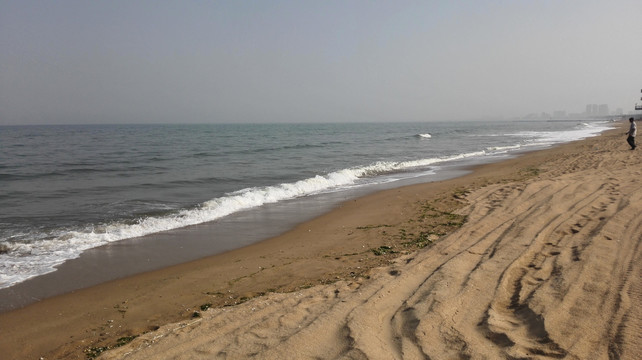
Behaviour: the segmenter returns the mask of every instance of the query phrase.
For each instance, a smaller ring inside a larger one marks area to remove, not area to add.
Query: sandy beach
[[[471,174],[454,179],[388,190],[353,200],[282,235],[231,252],[106,283],[48,299],[0,315],[0,354],[6,359],[83,359],[96,356],[102,359],[490,359],[642,359],[641,275],[642,203],[642,162],[638,151],[629,150],[622,127],[599,136],[476,168]]]

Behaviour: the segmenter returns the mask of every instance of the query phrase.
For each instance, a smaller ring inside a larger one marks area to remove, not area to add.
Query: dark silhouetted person
[[[629,119],[630,125],[629,131],[625,134],[628,135],[627,140],[628,144],[631,146],[631,150],[634,150],[636,147],[635,141],[635,137],[637,132],[637,127],[633,117]]]

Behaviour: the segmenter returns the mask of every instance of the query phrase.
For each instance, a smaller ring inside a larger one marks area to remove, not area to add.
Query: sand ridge
[[[494,183],[467,194],[468,205],[458,212],[469,219],[461,228],[432,246],[396,259],[391,265],[374,270],[369,279],[361,278],[317,286],[292,293],[271,293],[233,307],[216,308],[203,312],[201,318],[167,325],[137,338],[128,345],[103,353],[103,359],[278,359],[283,358],[314,359],[642,359],[641,275],[642,197],[640,157],[637,152],[624,150],[624,139],[618,131],[553,153],[535,170],[536,176],[526,181]]]
[[[471,174],[450,180],[398,188],[347,201],[329,213],[302,224],[284,234],[244,248],[184,264],[113,281],[41,301],[14,311],[0,313],[0,353],[10,359],[84,359],[116,345],[125,345],[99,354],[103,359],[245,359],[310,358],[333,359],[486,359],[640,359],[640,219],[640,157],[638,151],[630,151],[620,128],[599,136],[476,168]],[[212,302],[211,309],[204,311],[198,307]]]

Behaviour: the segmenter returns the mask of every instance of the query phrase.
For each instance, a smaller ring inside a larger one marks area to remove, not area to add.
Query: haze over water
[[[21,124],[338,122],[440,121],[470,119],[512,119],[535,113],[583,113],[587,104],[608,104],[611,110],[632,111],[641,94],[642,29],[639,25],[642,4],[640,0],[524,1],[151,1],[0,1],[0,125]]]

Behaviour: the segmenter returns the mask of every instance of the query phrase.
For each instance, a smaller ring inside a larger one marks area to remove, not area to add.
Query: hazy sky
[[[0,1],[0,124],[196,122],[278,122],[431,121],[493,117],[520,117],[530,113],[560,110],[581,113],[589,103],[608,104],[612,111],[621,106],[628,113],[642,94],[642,0],[382,1],[157,1],[52,1]]]

